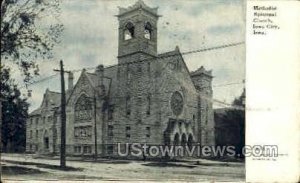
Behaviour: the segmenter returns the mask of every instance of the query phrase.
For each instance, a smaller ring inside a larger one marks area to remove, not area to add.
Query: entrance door
[[[44,144],[45,150],[48,150],[49,148],[49,137],[45,137],[44,140]]]

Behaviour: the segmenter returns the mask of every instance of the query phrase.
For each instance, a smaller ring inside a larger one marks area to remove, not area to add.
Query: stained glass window
[[[86,96],[87,95],[81,95],[77,101],[75,105],[75,122],[86,122],[91,120],[92,118],[92,104],[91,99]]]
[[[92,135],[92,127],[90,126],[81,126],[79,127],[75,127],[74,130],[74,136],[80,138],[90,138]]]

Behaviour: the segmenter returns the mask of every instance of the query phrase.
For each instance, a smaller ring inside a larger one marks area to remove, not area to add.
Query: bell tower
[[[119,14],[117,15],[119,23],[119,32],[118,55],[118,59],[119,63],[124,63],[143,59],[157,56],[157,21],[160,16],[156,13],[158,8],[151,8],[146,5],[143,1],[139,0],[134,5],[127,8],[123,8],[119,7]]]

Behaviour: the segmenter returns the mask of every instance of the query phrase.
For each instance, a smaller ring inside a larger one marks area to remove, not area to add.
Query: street
[[[245,164],[241,162],[228,162],[214,161],[202,159],[192,159],[181,162],[170,162],[166,163],[151,161],[116,160],[106,159],[98,159],[96,163],[92,160],[79,161],[77,158],[67,158],[67,170],[60,170],[58,166],[60,162],[58,158],[47,159],[37,158],[36,156],[28,154],[2,154],[1,162],[3,170],[3,180],[132,180],[158,180],[163,181],[168,180],[213,181],[244,181],[245,177]]]

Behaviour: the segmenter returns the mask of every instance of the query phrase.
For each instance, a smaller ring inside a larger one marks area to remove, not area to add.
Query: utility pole
[[[66,101],[65,90],[65,86],[64,73],[68,71],[64,71],[63,65],[63,61],[61,59],[60,64],[60,70],[55,70],[57,69],[53,70],[56,71],[60,72],[61,78],[61,140],[60,157],[60,164],[61,168],[65,168],[66,166]]]

